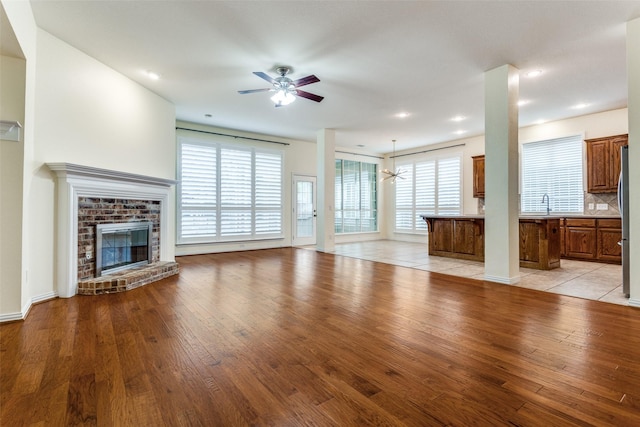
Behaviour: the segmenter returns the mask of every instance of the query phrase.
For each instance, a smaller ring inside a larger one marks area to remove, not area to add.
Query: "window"
[[[179,181],[178,188],[178,243],[187,243],[244,240],[254,240],[266,238],[282,237],[282,224],[283,210],[282,199],[283,177],[283,151],[247,146],[231,146],[213,142],[183,138],[179,138],[178,167]]]
[[[377,165],[354,161],[337,159],[335,163],[336,167],[335,176],[335,233],[370,232],[377,231]]]
[[[546,193],[549,197],[549,206],[554,213],[582,213],[584,209],[583,166],[583,146],[582,137],[578,135],[569,137],[528,143],[522,145],[521,174],[521,213],[546,213],[547,204],[542,202],[543,197]]]
[[[462,177],[461,168],[461,154],[422,160],[399,166],[405,172],[400,176],[405,179],[397,179],[395,185],[395,231],[427,231],[426,223],[420,218],[419,214],[432,214],[455,215],[462,213],[461,190]]]

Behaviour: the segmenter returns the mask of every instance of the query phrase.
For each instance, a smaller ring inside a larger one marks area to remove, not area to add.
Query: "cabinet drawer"
[[[596,224],[596,220],[591,218],[566,218],[566,224],[565,222],[566,227],[594,227],[595,229]]]
[[[620,229],[621,227],[621,219],[597,219],[597,224],[598,228],[613,228]]]

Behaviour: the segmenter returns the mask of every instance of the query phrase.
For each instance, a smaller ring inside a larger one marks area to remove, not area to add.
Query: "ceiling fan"
[[[392,157],[393,161],[393,167],[391,170],[386,168],[380,171],[382,174],[387,175],[382,177],[380,181],[390,180],[391,183],[394,184],[398,178],[401,179],[406,179],[401,175],[406,171],[399,168],[397,170],[395,167],[395,146],[396,140],[392,140],[393,144],[393,153]]]
[[[289,104],[295,100],[297,96],[305,98],[317,102],[321,102],[324,97],[297,89],[299,87],[321,81],[314,75],[310,75],[306,77],[295,80],[291,79],[285,76],[291,71],[288,67],[278,67],[276,70],[280,77],[273,78],[264,72],[254,72],[252,73],[272,84],[272,88],[257,89],[249,90],[241,90],[237,93],[244,94],[262,92],[276,92],[271,98],[277,108]]]

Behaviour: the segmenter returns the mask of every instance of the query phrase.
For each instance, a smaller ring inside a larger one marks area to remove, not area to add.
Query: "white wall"
[[[0,313],[9,312],[16,312],[21,309],[22,239],[23,153],[24,149],[22,141],[0,140]],[[24,125],[25,103],[25,82],[26,64],[24,59],[0,56],[0,116],[0,120],[17,121]]]
[[[22,257],[22,284],[1,283],[0,296],[8,295],[10,302],[0,306],[0,321],[24,315],[32,302],[55,296],[55,255],[54,179],[45,162],[66,162],[169,179],[175,179],[175,108],[171,103],[37,27],[28,2],[2,2],[26,58],[24,153]],[[170,235],[162,237],[170,240],[170,247],[173,252],[175,231],[175,201],[172,195],[169,205]],[[20,293],[20,301],[16,304],[15,293]],[[12,311],[21,306],[19,314]]]
[[[28,226],[30,230],[28,259],[24,260],[29,271],[30,295],[36,296],[50,293],[54,289],[55,241],[54,177],[44,163],[51,162],[65,162],[168,179],[175,179],[175,110],[172,104],[85,54],[42,30],[38,30],[38,44],[34,139],[34,158],[26,167],[32,174],[30,191],[26,196],[29,207]],[[170,239],[173,247],[174,230],[173,199],[170,203],[170,234],[161,238]]]
[[[574,135],[583,134],[585,139],[590,139],[628,133],[627,108],[621,109],[581,116],[573,118],[526,127],[520,129],[519,138],[520,143],[524,143],[550,139]]]
[[[33,134],[30,124],[34,123],[34,104],[36,61],[36,47],[37,27],[31,10],[30,3],[25,1],[21,2],[0,0],[25,59],[24,96],[24,115],[22,143],[23,162],[33,157]],[[30,304],[31,300],[28,294],[28,280],[25,263],[25,258],[28,254],[30,249],[26,243],[26,237],[29,232],[26,222],[26,218],[28,214],[28,206],[24,196],[28,191],[30,185],[26,177],[32,173],[26,169],[23,163],[21,179],[14,176],[13,180],[22,182],[22,194],[20,195],[21,211],[22,219],[12,226],[20,229],[21,235],[17,246],[21,246],[21,270],[19,282],[0,282],[0,297],[2,301],[0,316],[0,321],[18,319],[24,315]]]

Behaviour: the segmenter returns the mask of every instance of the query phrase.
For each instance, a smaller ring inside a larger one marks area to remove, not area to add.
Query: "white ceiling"
[[[177,119],[314,142],[319,128],[336,128],[337,145],[382,153],[391,151],[391,139],[397,139],[397,150],[484,134],[484,72],[508,63],[521,70],[520,98],[531,101],[520,109],[520,126],[528,126],[539,120],[553,120],[625,107],[627,103],[625,48],[625,22],[640,16],[640,1],[215,1],[83,1],[31,0],[36,22],[42,28],[176,104]],[[320,104],[301,98],[289,106],[275,109],[269,100],[270,93],[238,94],[238,90],[269,87],[268,83],[251,73],[260,70],[274,75],[278,65],[291,66],[293,80],[313,73],[322,81],[302,88],[326,98]],[[536,68],[544,71],[537,79],[524,78],[524,73]],[[142,72],[149,69],[162,75],[160,80],[150,81]],[[456,124],[449,119],[458,114],[468,118]],[[570,108],[579,103],[589,103],[590,107],[580,110]],[[402,110],[411,114],[402,120],[393,116]],[[466,130],[460,137],[455,130]]]

